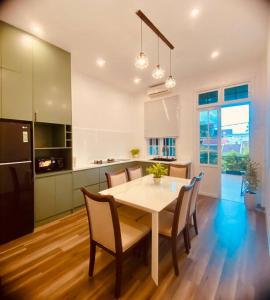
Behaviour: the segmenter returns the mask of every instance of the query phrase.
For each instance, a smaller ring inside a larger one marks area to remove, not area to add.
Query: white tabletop
[[[160,212],[172,202],[176,199],[182,186],[190,184],[191,179],[186,179],[167,176],[162,177],[160,185],[154,183],[152,175],[148,175],[135,180],[134,180],[100,192],[100,194],[107,195],[112,195],[118,202],[135,207],[140,208],[146,211],[151,212]]]

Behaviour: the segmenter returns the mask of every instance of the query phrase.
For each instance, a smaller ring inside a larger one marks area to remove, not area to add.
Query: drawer
[[[84,204],[84,198],[83,193],[79,190],[81,189],[77,189],[73,191],[73,208],[74,208],[85,205]],[[93,185],[85,187],[88,191],[94,193],[98,193],[99,191],[99,184],[94,184],[96,185]]]
[[[95,168],[93,169],[84,170],[80,171],[77,171],[73,173],[73,189],[78,189],[82,187],[90,186],[91,185],[98,184],[99,182],[99,168]]]

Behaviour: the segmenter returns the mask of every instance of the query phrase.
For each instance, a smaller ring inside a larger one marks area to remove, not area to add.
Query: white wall
[[[264,173],[264,159],[265,155],[264,151],[265,135],[265,60],[261,59],[256,62],[251,62],[247,65],[243,66],[237,66],[233,69],[229,69],[219,73],[206,74],[207,76],[197,78],[195,77],[178,82],[177,89],[174,93],[180,95],[180,108],[179,137],[177,141],[177,157],[181,160],[191,160],[193,164],[193,174],[198,174],[202,169],[199,164],[199,156],[197,151],[198,141],[198,128],[197,119],[198,115],[197,106],[197,92],[200,91],[223,87],[227,85],[251,81],[252,86],[253,98],[251,109],[251,138],[250,153],[252,158],[261,164],[261,170],[260,174],[262,186],[264,186],[264,182],[265,178]],[[203,168],[206,174],[201,190],[205,194],[219,198],[220,176],[220,171],[215,168]],[[263,197],[261,197],[261,188],[258,194],[258,202],[263,204]],[[149,102],[149,99],[144,100]]]
[[[72,74],[72,90],[73,146],[73,156],[75,159],[75,167],[85,166],[95,159],[118,158],[126,158],[130,156],[129,151],[132,147],[142,147],[141,140],[143,128],[141,123],[138,121],[143,113],[142,106],[139,99],[135,101],[134,97],[116,89],[109,85],[85,75],[74,71]]]
[[[266,65],[267,87],[267,92],[266,97],[267,101],[266,110],[267,108],[266,121],[266,158],[265,163],[266,169],[265,192],[264,203],[265,201],[266,212],[267,226],[268,232],[269,250],[270,252],[270,13],[269,16],[268,37],[267,58]]]

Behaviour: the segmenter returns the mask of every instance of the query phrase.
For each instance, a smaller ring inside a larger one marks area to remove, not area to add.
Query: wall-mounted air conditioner
[[[149,87],[147,91],[147,96],[153,97],[154,96],[158,96],[166,94],[169,94],[170,92],[171,91],[167,88],[166,87],[164,82],[162,83],[150,86]]]

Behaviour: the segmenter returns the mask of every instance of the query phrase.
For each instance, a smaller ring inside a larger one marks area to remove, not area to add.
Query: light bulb
[[[158,64],[155,69],[154,69],[152,73],[152,77],[156,79],[160,79],[164,77],[165,73],[165,72]]]
[[[170,88],[168,89],[175,87],[176,86],[176,82],[174,78],[170,75],[166,81],[165,84],[166,88]]]
[[[140,54],[136,57],[135,62],[135,67],[139,69],[146,69],[148,67],[149,63],[148,57],[142,52],[140,52]]]

